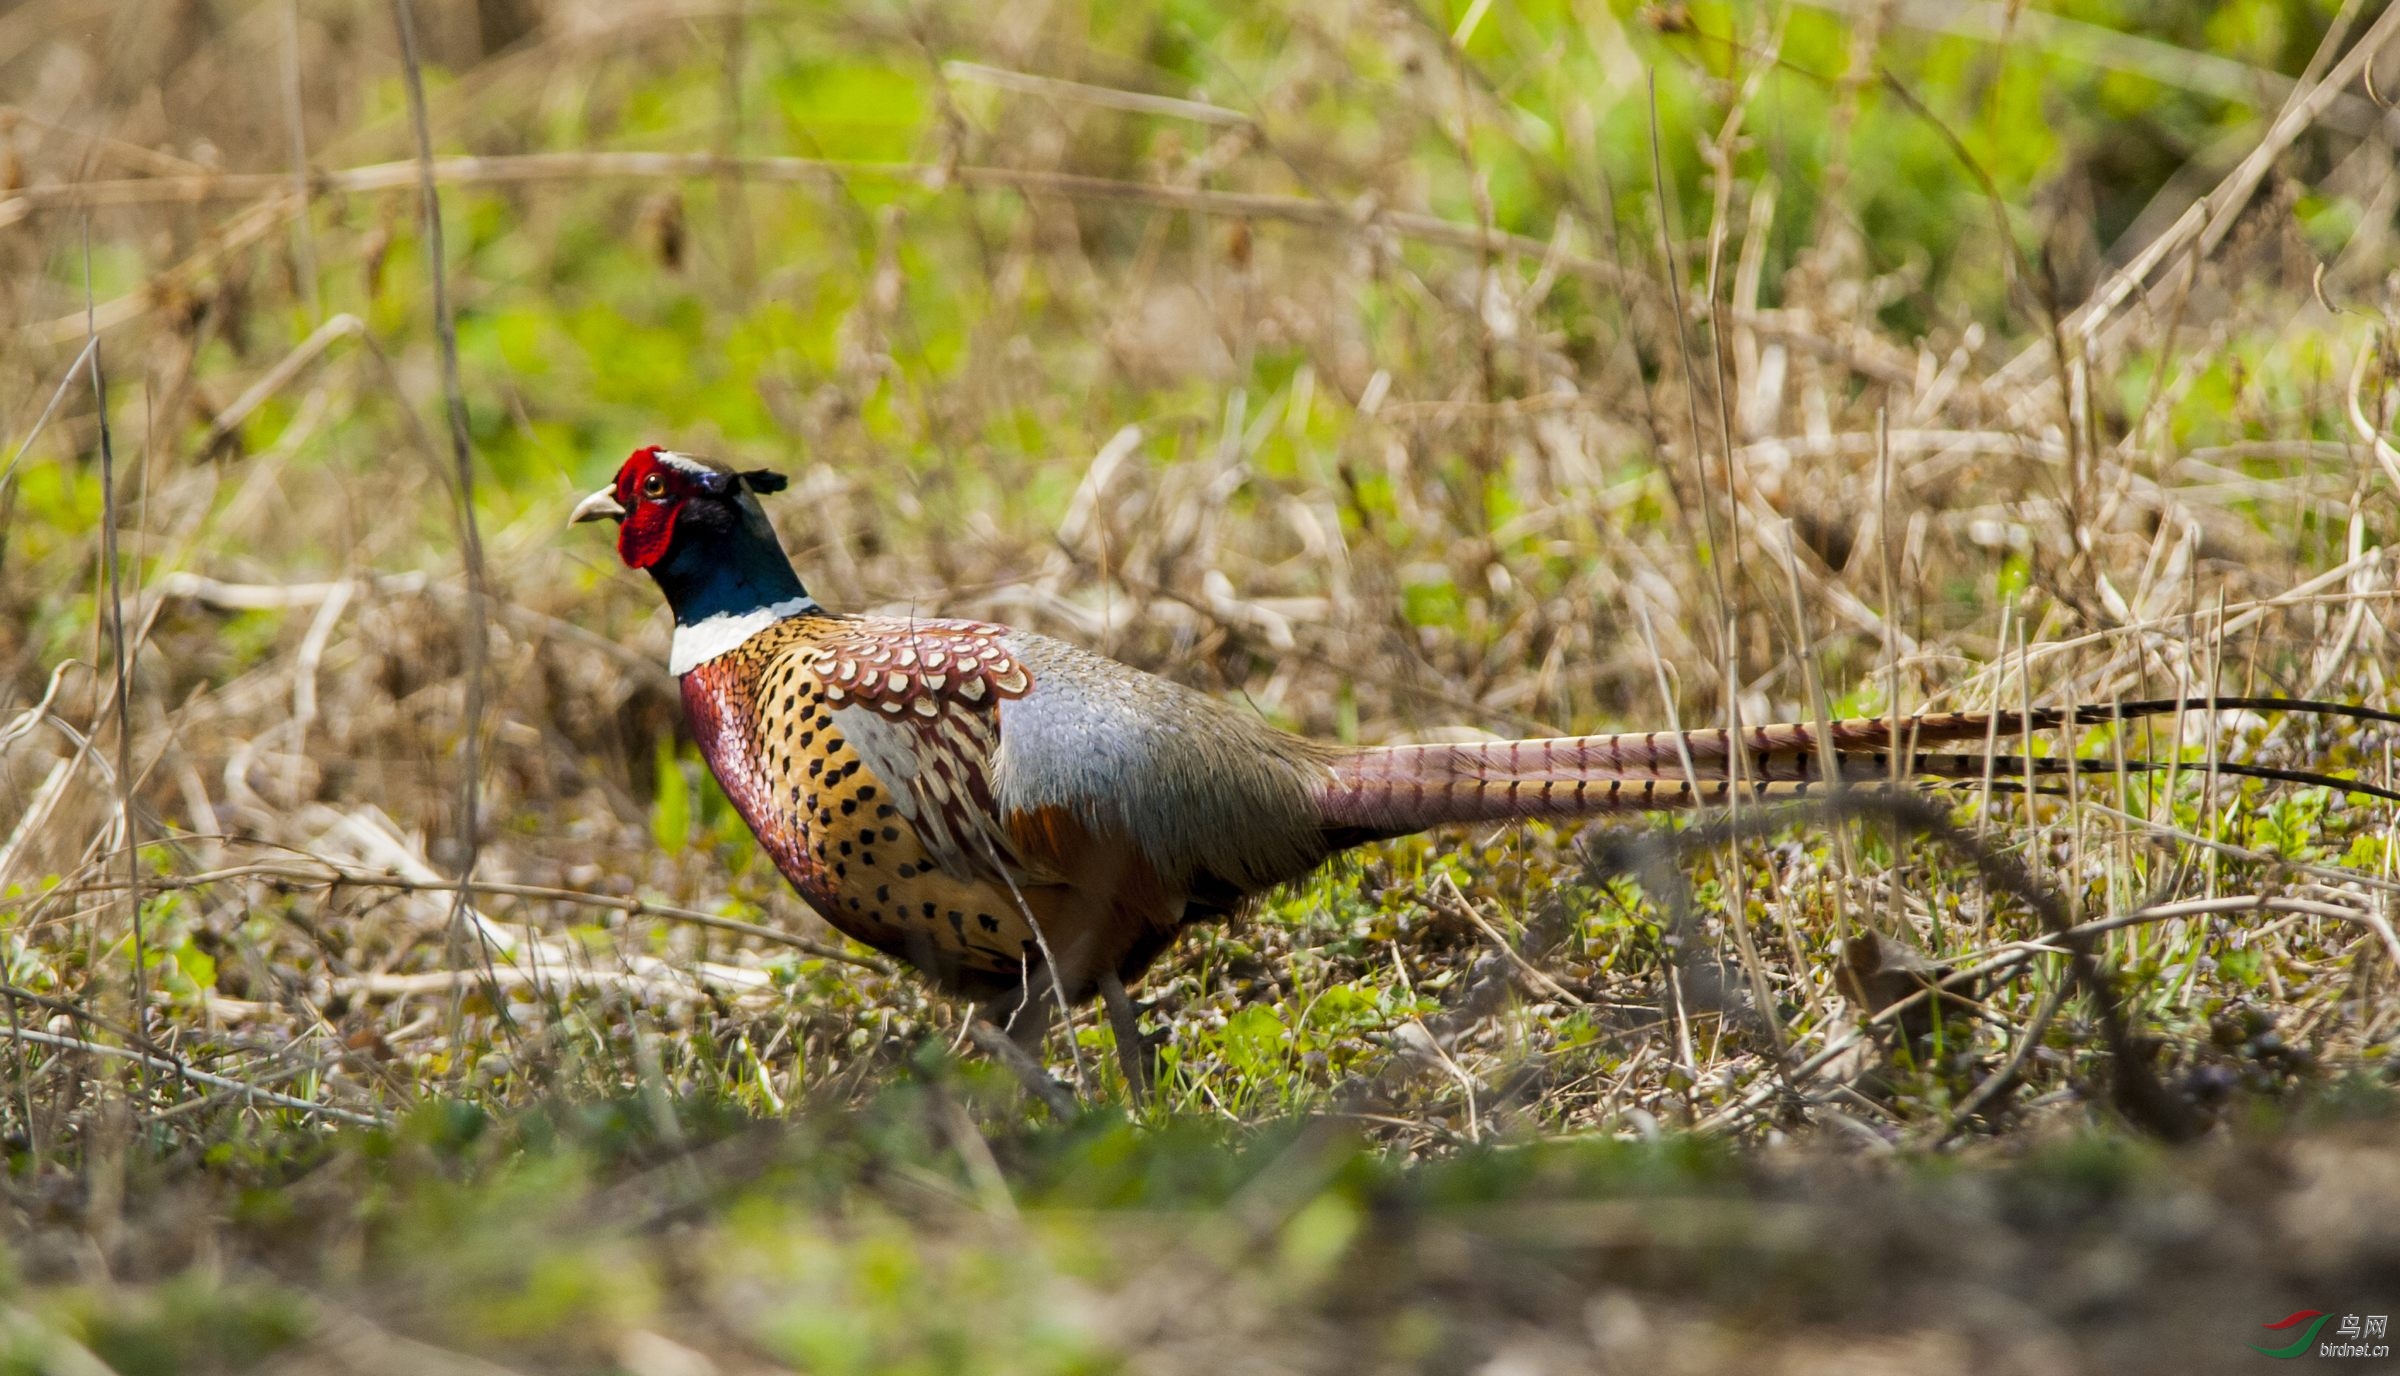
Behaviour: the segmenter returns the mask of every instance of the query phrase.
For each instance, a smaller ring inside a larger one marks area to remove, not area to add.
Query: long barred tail
[[[2068,725],[2102,726],[2192,710],[2290,711],[2400,725],[2400,713],[2302,699],[2227,697],[2210,700],[2155,700],[2020,712],[1929,714],[1898,719],[1874,718],[1841,719],[1826,725],[1791,723],[1745,728],[1736,740],[1723,729],[1372,748],[1336,759],[1317,796],[1321,820],[1329,828],[1393,834],[1448,823],[1661,810],[1747,800],[1803,795],[1826,783],[1825,755],[1833,755],[1835,778],[1853,787],[1887,784],[1892,778],[1891,753],[1897,738],[1904,778],[1917,783],[1992,780],[2021,787],[2026,776],[2116,772],[2115,761],[2023,756],[2013,752],[2025,733]],[[2327,787],[2400,801],[2400,791],[2317,773],[2232,763],[2199,764],[2181,768]],[[2147,772],[2175,766],[2144,760],[2125,763],[2126,772]],[[1977,746],[1971,753],[1923,748],[1964,742]],[[1987,742],[2011,753],[1987,754]]]

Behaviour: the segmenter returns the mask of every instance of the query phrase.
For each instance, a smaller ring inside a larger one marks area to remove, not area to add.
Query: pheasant
[[[757,498],[783,489],[783,477],[648,446],[574,509],[572,521],[615,520],[621,561],[653,577],[675,616],[670,663],[698,746],[739,813],[796,891],[839,931],[906,962],[1003,1023],[1029,1007],[1037,1045],[1052,1006],[1102,996],[1122,1035],[1132,1022],[1125,991],[1188,924],[1231,915],[1262,891],[1301,878],[1345,848],[1450,823],[1583,817],[1805,792],[1827,780],[1887,781],[1896,739],[1916,780],[1987,779],[1986,742],[2074,722],[2093,725],[2195,707],[2313,707],[2393,723],[2396,714],[2277,699],[2143,702],[2025,713],[1959,713],[1714,730],[1360,748],[1304,740],[1220,700],[1042,635],[978,621],[833,614],[807,593]],[[2320,776],[2230,764],[2221,771],[2327,784]],[[2063,767],[2064,761],[2009,759],[2001,777]],[[2370,784],[2339,781],[2347,790],[2400,798]],[[1916,748],[1971,743],[1965,754]]]

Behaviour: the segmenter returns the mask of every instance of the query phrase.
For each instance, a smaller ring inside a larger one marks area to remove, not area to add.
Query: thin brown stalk
[[[1709,502],[1699,406],[1700,380],[1688,336],[1681,270],[1675,248],[1675,233],[1661,151],[1656,76],[1654,71],[1648,74],[1650,159],[1663,265],[1667,280],[1675,344],[1685,380],[1689,442],[1693,457],[1695,488],[1701,509],[1718,624],[1733,609],[1724,565],[1732,550],[1718,539],[1713,505]],[[1728,521],[1738,520],[1737,493],[1728,490]],[[1719,645],[1720,656],[1730,656],[1730,647]]]
[[[104,367],[93,311],[89,220],[84,229],[84,277],[87,317],[87,347],[96,409],[103,511],[101,539],[113,665],[111,700],[116,736],[115,778],[119,819],[127,869],[125,903],[131,939],[130,995],[134,1027],[146,1035],[148,1026],[145,928],[143,923],[138,822],[134,809],[130,695],[130,659],[121,583],[114,450]]]
[[[308,209],[311,196],[303,99],[301,37],[298,0],[286,0],[282,8],[283,39],[279,64],[291,169],[292,191],[300,206],[293,220],[294,273],[300,283],[300,293],[308,318],[319,321],[323,315],[314,242]]]
[[[475,474],[458,359],[456,333],[447,284],[445,241],[411,0],[391,0],[400,36],[411,116],[417,143],[417,171],[451,454],[455,467],[454,508],[467,588],[462,645],[465,661],[465,707],[461,733],[459,800],[460,884],[453,907],[453,927],[464,934],[466,912],[474,906],[473,878],[481,848],[481,754],[488,653],[486,578],[475,504]],[[487,968],[491,953],[478,947]]]
[[[5,467],[0,467],[0,487],[5,487],[27,452],[47,427],[61,403],[85,367],[96,355],[99,346],[96,338],[87,338],[83,348],[69,365],[35,423],[14,451]]]

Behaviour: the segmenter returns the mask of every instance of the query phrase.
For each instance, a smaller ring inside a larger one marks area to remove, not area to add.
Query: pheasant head
[[[773,622],[818,609],[789,561],[755,494],[782,490],[787,480],[768,470],[740,472],[713,461],[652,446],[633,451],[610,484],[591,494],[575,508],[570,521],[616,520],[618,552],[627,567],[648,571],[666,598],[677,623],[669,669],[678,676],[730,649]]]

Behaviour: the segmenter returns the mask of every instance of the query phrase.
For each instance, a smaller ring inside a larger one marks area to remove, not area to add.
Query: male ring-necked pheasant
[[[832,614],[805,591],[757,499],[785,481],[654,447],[641,449],[572,518],[617,520],[622,561],[653,576],[675,614],[671,661],[696,740],[731,800],[795,889],[838,930],[920,968],[945,989],[1014,1009],[1028,991],[1078,1002],[1100,992],[1113,1003],[1189,922],[1229,915],[1255,894],[1302,876],[1348,846],[1450,823],[1648,810],[1807,790],[1830,754],[1849,778],[1887,780],[1895,722],[1875,719],[1745,728],[1735,750],[1724,729],[1371,748],[1332,745],[1292,736],[1225,702],[1044,636],[977,621]],[[2063,723],[2064,712],[1923,715],[1896,723],[1917,779],[1987,778],[1984,742]],[[2097,723],[2170,711],[2188,704],[2145,702],[2077,709],[2078,722]],[[2216,699],[2216,707],[2322,706],[2264,699]],[[1934,754],[1917,746],[1972,742],[1972,753]],[[2232,772],[2312,780],[2278,770],[2219,766]],[[2400,717],[2361,709],[2335,709],[2390,722]]]

